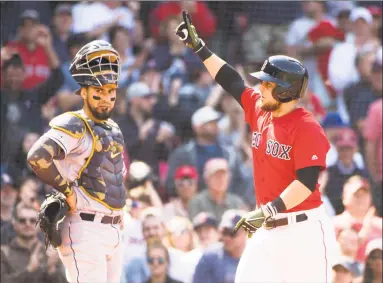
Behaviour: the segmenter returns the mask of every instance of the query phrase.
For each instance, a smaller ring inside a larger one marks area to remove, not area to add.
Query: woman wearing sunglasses
[[[172,279],[168,274],[169,262],[170,264],[169,257],[169,253],[167,248],[160,242],[155,242],[148,245],[147,250],[147,259],[151,274],[149,279],[148,279],[147,283],[183,283],[183,282]]]

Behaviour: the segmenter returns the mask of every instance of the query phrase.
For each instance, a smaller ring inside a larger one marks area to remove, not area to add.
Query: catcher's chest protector
[[[117,124],[110,120],[105,123],[98,124],[86,117],[81,116],[87,123],[87,127],[91,132],[93,140],[92,152],[82,173],[77,183],[84,188],[89,195],[95,199],[103,202],[112,208],[121,209],[125,204],[125,189],[123,183],[123,172],[124,168],[123,157],[123,144],[124,146],[123,136]]]

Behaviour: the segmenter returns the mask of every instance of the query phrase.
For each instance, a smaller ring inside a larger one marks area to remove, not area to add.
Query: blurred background
[[[307,93],[299,104],[311,111],[322,125],[331,143],[327,159],[328,168],[319,178],[326,211],[333,220],[339,248],[339,258],[333,269],[333,282],[382,282],[382,2],[368,1],[264,1],[170,1],[129,1],[3,2],[1,10],[1,282],[66,282],[64,270],[56,251],[42,247],[44,239],[35,225],[40,204],[51,188],[37,180],[26,161],[27,153],[33,144],[48,128],[49,120],[63,112],[81,109],[83,100],[73,93],[78,87],[70,75],[68,68],[77,51],[85,44],[94,39],[108,40],[121,55],[122,65],[117,102],[112,118],[119,124],[125,139],[124,159],[128,170],[125,216],[123,274],[120,282],[140,283],[166,275],[182,282],[234,283],[236,267],[246,242],[245,234],[232,235],[231,231],[239,217],[255,206],[251,151],[252,134],[245,122],[242,108],[214,82],[198,58],[177,39],[173,32],[181,20],[182,9],[189,11],[198,32],[212,50],[238,70],[250,85],[257,86],[247,74],[259,69],[268,55],[283,54],[299,58],[308,69],[310,76]],[[164,260],[152,261],[153,254]],[[153,239],[161,240],[162,244],[153,244]]]

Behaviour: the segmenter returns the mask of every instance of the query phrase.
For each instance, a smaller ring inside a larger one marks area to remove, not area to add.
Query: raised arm
[[[216,82],[222,86],[222,88],[235,98],[241,105],[241,95],[246,88],[245,81],[235,69],[222,59],[209,50],[202,39],[200,39],[188,13],[183,10],[183,17],[184,21],[178,26],[175,32],[181,41],[183,41],[186,46],[190,48],[200,57],[211,76],[215,79]]]

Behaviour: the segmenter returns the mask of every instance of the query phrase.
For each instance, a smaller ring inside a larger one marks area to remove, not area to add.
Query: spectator
[[[134,23],[133,14],[129,8],[122,6],[123,2],[113,1],[96,1],[92,2],[82,1],[73,6],[73,33],[85,33],[88,39],[100,39],[108,41],[108,33],[112,27],[119,25],[131,31],[134,31]]]
[[[69,56],[68,41],[72,31],[73,18],[72,17],[72,6],[67,4],[58,4],[54,10],[53,23],[53,45],[58,57],[61,62],[65,62],[70,60]]]
[[[352,273],[353,266],[347,261],[343,259],[340,259],[336,261],[332,267],[332,283],[348,283],[353,282],[354,277]]]
[[[241,230],[234,234],[233,229],[239,219],[244,215],[245,211],[237,210],[227,210],[225,213],[219,226],[222,239],[222,243],[217,244],[206,250],[198,263],[194,274],[193,283],[207,282],[208,283],[234,282],[237,267],[241,256],[246,244],[247,235],[245,231]]]
[[[382,40],[382,6],[380,2],[380,5],[375,5],[369,6],[367,7],[373,17],[373,32],[376,37],[379,38],[381,43],[383,43]]]
[[[177,167],[188,164],[194,166],[198,169],[199,179],[198,187],[201,189],[205,189],[205,184],[203,176],[204,167],[207,160],[213,158],[224,158],[228,161],[231,174],[231,186],[228,186],[233,190],[232,192],[241,195],[245,189],[244,179],[240,171],[240,156],[232,148],[225,145],[218,139],[219,132],[218,129],[218,121],[221,117],[221,114],[216,111],[211,107],[206,106],[197,110],[192,117],[192,126],[195,134],[195,138],[175,149],[170,155],[168,161],[169,166],[166,181],[166,188],[169,195],[173,196],[175,193],[175,189],[173,176]]]
[[[343,260],[347,262],[350,266],[350,270],[354,278],[358,277],[362,275],[363,265],[356,259],[359,246],[358,245],[358,232],[351,228],[346,228],[341,230],[337,238],[337,241],[339,245],[341,255]]]
[[[18,193],[12,178],[6,173],[1,174],[0,200],[1,210],[0,217],[1,241],[1,245],[8,244],[14,235],[12,224],[13,212],[17,197]]]
[[[345,183],[348,178],[354,175],[360,175],[365,176],[367,175],[364,169],[358,168],[357,164],[354,162],[353,157],[357,149],[357,138],[355,132],[351,129],[345,128],[339,131],[335,139],[335,144],[338,154],[338,159],[336,163],[328,167],[325,174],[328,174],[328,180],[325,186],[324,191],[329,199],[337,214],[342,213],[344,208],[341,199],[342,193],[342,189]]]
[[[326,113],[326,109],[323,106],[320,100],[317,96],[317,95],[308,89],[307,90],[304,96],[300,99],[298,103],[299,105],[312,113],[319,123],[321,123]]]
[[[248,124],[247,123],[242,131],[241,137],[238,142],[237,149],[239,153],[240,151],[241,156],[240,169],[246,181],[245,182],[246,185],[245,194],[241,195],[243,199],[250,208],[254,208],[256,204],[254,183],[253,168],[252,146],[253,140],[253,134]]]
[[[213,214],[205,212],[199,212],[193,219],[193,227],[197,234],[200,247],[203,250],[216,243],[219,239],[218,227],[218,223],[216,218]]]
[[[119,87],[123,87],[128,86],[130,80],[131,80],[130,76],[133,70],[132,68],[135,61],[135,57],[132,52],[132,42],[131,35],[128,30],[121,26],[114,26],[110,31],[109,35],[110,41],[113,47],[117,50],[120,55],[121,65],[121,74],[119,78]]]
[[[66,282],[57,252],[45,252],[43,245],[37,238],[37,230],[35,227],[38,215],[38,212],[32,207],[20,203],[15,210],[13,225],[16,232],[16,237],[12,239],[10,243],[1,247],[1,281],[8,283],[22,283],[26,282],[51,283],[57,283]]]
[[[330,149],[327,154],[326,159],[326,163],[327,167],[334,165],[338,159],[338,153],[335,145],[334,144],[340,130],[344,129],[349,127],[348,123],[345,123],[337,112],[328,112],[323,120],[321,124],[330,143]],[[353,157],[354,161],[360,169],[364,167],[364,162],[363,157],[360,152],[356,152]]]
[[[192,223],[187,218],[183,217],[176,216],[169,220],[166,224],[167,230],[169,232],[168,236],[169,246],[175,249],[185,252],[189,252],[193,250],[197,247],[198,242],[196,234],[194,232]]]
[[[310,42],[308,35],[311,29],[321,22],[329,20],[326,14],[326,3],[321,1],[305,1],[301,3],[304,14],[304,16],[297,19],[291,23],[285,38],[286,38],[285,42],[287,46],[287,53],[289,56],[301,58],[302,62],[308,70],[310,77],[308,82],[308,86],[321,100],[326,107],[330,104],[325,100],[329,96],[327,92],[323,81],[319,73],[315,56],[321,54],[321,51],[319,47],[322,43],[314,42],[316,43]],[[325,47],[327,49],[332,47],[336,42],[331,40]]]
[[[144,211],[142,215],[142,231],[146,244],[146,248],[151,243],[159,241],[166,243],[166,227],[161,216],[161,212],[157,209],[149,208]],[[144,282],[150,278],[150,270],[144,253],[143,255],[136,254],[136,257],[129,262],[124,267],[124,279],[130,283],[140,283]],[[184,253],[172,248],[168,248],[170,259],[169,276],[176,279],[182,279],[183,275],[181,259]]]
[[[29,133],[26,133],[20,146],[19,149],[18,153],[15,155],[14,159],[9,162],[9,169],[10,173],[14,176],[18,176],[18,178],[24,178],[30,176],[35,176],[35,175],[27,161],[27,155],[29,151],[35,142],[39,139],[40,135],[36,133],[32,132],[27,132]]]
[[[191,251],[187,253],[182,257],[182,261],[184,274],[184,283],[190,283],[192,282],[195,270],[198,263],[203,254],[204,251],[214,244],[218,243],[219,239],[218,224],[216,218],[211,213],[201,212],[193,219],[193,226],[198,238],[198,247]]]
[[[314,27],[310,30],[307,36],[314,46],[314,52],[316,56],[316,64],[318,67],[319,74],[326,87],[327,93],[330,97],[324,97],[321,92],[321,100],[328,106],[330,101],[336,96],[336,92],[334,88],[328,83],[328,66],[330,54],[332,49],[335,44],[345,41],[345,33],[343,30],[336,26],[336,24],[329,20],[322,20]]]
[[[182,142],[187,142],[193,137],[193,133],[191,123],[191,118],[194,112],[203,106],[204,106],[206,101],[209,96],[212,89],[212,78],[203,65],[199,62],[186,62],[189,68],[188,73],[189,80],[178,90],[172,91],[169,96],[169,104],[172,108],[173,117],[172,122],[176,126],[177,134],[181,139]]]
[[[337,103],[338,110],[345,121],[348,121],[349,118],[346,111],[343,99],[343,92],[345,88],[351,84],[360,81],[360,76],[355,65],[355,58],[359,51],[366,50],[370,50],[372,51],[377,49],[379,45],[377,38],[372,34],[372,17],[369,11],[365,8],[361,7],[357,7],[352,10],[350,17],[352,24],[353,35],[349,40],[334,47],[331,53],[329,61],[329,80],[331,84],[337,91]]]
[[[178,167],[175,173],[174,180],[175,178],[176,196],[175,198],[171,198],[169,203],[164,206],[163,215],[164,219],[169,219],[174,216],[185,217],[190,219],[188,211],[189,203],[191,199],[195,196],[198,190],[198,173],[196,167],[186,165]]]
[[[376,283],[374,282],[381,283],[382,281],[382,238],[371,241],[367,246],[365,255],[366,257],[366,263],[364,273],[361,282],[366,283]]]
[[[351,228],[355,230],[358,234],[358,250],[356,258],[360,262],[364,263],[364,254],[367,242],[376,238],[382,237],[382,225],[381,218],[375,216],[375,208],[371,206],[371,196],[370,187],[366,180],[358,176],[352,176],[346,183],[343,190],[343,202],[345,209],[343,213],[334,217],[334,225],[336,234],[337,234],[344,229]]]
[[[39,133],[43,130],[43,120],[41,116],[41,106],[47,102],[56,92],[63,83],[63,76],[60,70],[60,63],[54,50],[52,45],[52,41],[50,33],[48,29],[43,29],[44,36],[40,36],[38,41],[39,47],[45,50],[48,57],[48,61],[51,72],[47,80],[43,83],[30,90],[24,90],[22,84],[26,76],[28,76],[28,67],[21,60],[20,56],[15,55],[2,65],[3,82],[2,89],[2,103],[8,106],[6,110],[7,115],[13,115],[13,117],[7,121],[3,130],[10,131],[7,127],[11,124],[17,124],[27,130]]]
[[[230,181],[230,177],[229,165],[226,159],[220,158],[214,158],[207,161],[204,170],[203,176],[207,186],[207,189],[201,192],[190,201],[189,208],[189,214],[193,219],[199,212],[203,211],[212,213],[216,217],[218,221],[220,221],[225,211],[229,209],[244,209],[246,206],[242,199],[238,196],[228,192],[228,188]]]
[[[82,34],[77,34],[73,35],[70,35],[67,41],[68,56],[68,60],[62,62],[61,67],[62,72],[64,75],[65,79],[63,84],[59,92],[63,92],[66,91],[72,93],[73,93],[78,89],[78,85],[76,81],[74,80],[70,74],[69,69],[72,61],[77,53],[83,46],[86,42],[86,37]]]
[[[225,114],[219,122],[219,126],[221,134],[220,137],[223,141],[223,142],[229,146],[235,146],[238,142],[240,138],[241,133],[245,124],[244,113],[242,108],[235,100],[231,95],[225,93],[223,96],[220,104],[222,109]]]
[[[49,29],[46,26],[40,25],[39,14],[36,10],[25,10],[20,17],[20,24],[18,30],[18,40],[7,44],[7,47],[15,48],[21,57],[25,67],[22,89],[26,90],[30,90],[32,89],[41,83],[45,82],[49,77],[52,66],[50,55],[54,50],[51,45],[45,44],[52,40]]]
[[[178,281],[171,278],[168,273],[168,269],[170,264],[170,258],[168,250],[161,242],[156,242],[149,245],[147,251],[147,260],[151,273],[151,277],[145,282],[150,283],[183,283],[180,281]]]
[[[352,84],[344,90],[344,99],[347,110],[350,120],[350,125],[360,133],[362,132],[363,126],[363,122],[366,116],[369,105],[378,98],[378,93],[375,93],[372,87],[372,80],[371,76],[373,71],[372,68],[375,55],[372,51],[365,52],[359,52],[355,60],[358,71],[361,79],[357,82]]]
[[[160,168],[159,163],[161,160],[166,161],[169,153],[169,142],[173,136],[173,129],[172,125],[156,119],[152,116],[153,112],[153,107],[157,99],[144,82],[137,82],[130,85],[127,91],[127,99],[129,102],[129,109],[126,117],[117,121],[124,136],[126,149],[131,160],[137,160],[145,162],[152,168],[154,176],[158,179],[160,175]],[[158,188],[158,183],[153,185]]]
[[[129,261],[138,255],[144,254],[146,249],[146,243],[142,231],[142,214],[144,210],[157,204],[157,208],[161,210],[162,204],[160,203],[161,207],[159,207],[158,199],[159,199],[158,195],[154,195],[155,191],[152,187],[148,186],[142,186],[128,191],[129,197],[126,202],[126,210],[124,214],[124,230],[123,234],[124,252],[124,263],[125,265],[129,263]],[[133,162],[130,171],[135,167]]]
[[[171,16],[180,16],[182,10],[187,10],[190,14],[193,19],[193,23],[201,36],[205,41],[215,33],[216,25],[216,21],[215,17],[206,4],[202,2],[196,1],[188,1],[182,0],[173,2],[171,1],[167,1],[159,4],[151,13],[150,18],[150,25],[151,35],[156,38],[160,38],[160,30],[159,28],[162,22],[167,19]]]
[[[373,183],[373,199],[376,206],[378,215],[382,217],[382,172],[383,168],[382,163],[382,149],[383,145],[382,140],[382,107],[383,109],[382,100],[382,65],[380,60],[380,69],[375,63],[374,70],[374,74],[371,78],[371,81],[376,91],[380,98],[369,106],[366,119],[364,122],[363,135],[365,139],[365,155],[368,170]]]

